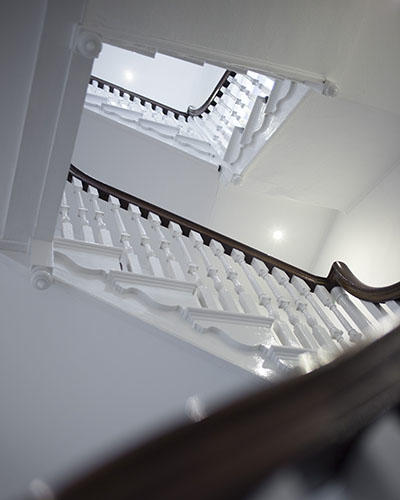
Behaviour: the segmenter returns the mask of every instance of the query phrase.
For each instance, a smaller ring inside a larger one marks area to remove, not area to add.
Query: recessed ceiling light
[[[133,72],[129,70],[126,70],[124,73],[125,80],[130,81],[132,81],[134,77]]]
[[[272,235],[274,240],[278,241],[283,239],[284,234],[282,230],[275,230]]]

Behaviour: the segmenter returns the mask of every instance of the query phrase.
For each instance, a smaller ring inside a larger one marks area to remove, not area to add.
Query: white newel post
[[[231,255],[234,261],[241,267],[254,290],[259,300],[259,304],[265,308],[268,314],[268,316],[274,319],[272,329],[276,334],[280,343],[285,346],[291,346],[293,342],[292,335],[288,326],[285,322],[282,322],[279,313],[272,305],[271,298],[260,284],[254,274],[255,272],[254,268],[246,263],[244,253],[236,249],[232,249]]]
[[[168,226],[172,237],[176,239],[182,251],[187,267],[187,273],[193,277],[196,284],[199,301],[202,306],[209,309],[215,310],[219,309],[217,303],[209,288],[202,282],[198,272],[198,266],[193,261],[189,251],[186,245],[182,230],[178,224],[171,221]]]
[[[318,303],[316,298],[311,292],[311,290],[307,283],[302,279],[297,276],[292,276],[291,281],[293,285],[299,293],[301,295],[309,302],[314,310],[318,315],[326,326],[332,338],[344,349],[348,346],[343,338],[343,331],[337,328],[332,322]]]
[[[281,288],[278,283],[270,273],[264,262],[254,258],[252,261],[252,265],[258,274],[258,275],[262,277],[269,287],[276,299],[280,309],[284,310],[288,317],[290,323],[293,327],[294,334],[296,339],[294,342],[305,348],[314,349],[316,345],[315,341],[309,332],[305,324],[301,322],[295,311],[294,312],[290,304],[290,300],[282,294]]]
[[[244,288],[238,279],[238,275],[232,266],[227,255],[225,254],[224,249],[221,243],[215,240],[211,240],[210,244],[210,248],[214,255],[219,258],[224,268],[226,275],[227,279],[231,281],[238,296],[239,302],[242,307],[244,312],[250,314],[258,315],[259,313],[257,306],[250,295],[246,292]]]
[[[160,248],[163,252],[167,263],[167,267],[171,278],[178,280],[183,281],[185,280],[185,276],[179,263],[176,259],[170,248],[170,242],[166,238],[163,233],[161,229],[161,220],[159,216],[150,212],[148,215],[148,219],[150,222],[153,229],[156,233],[160,241]]]
[[[95,240],[92,227],[90,225],[89,221],[87,217],[88,210],[85,206],[83,200],[82,193],[83,187],[81,181],[75,177],[73,177],[73,181],[74,191],[77,199],[78,211],[78,218],[80,219],[82,228],[83,236],[84,241],[90,243],[95,243]]]
[[[137,227],[138,231],[140,235],[140,242],[144,249],[147,261],[148,261],[150,269],[153,275],[157,277],[165,277],[159,258],[155,254],[152,248],[150,243],[150,239],[142,223],[141,218],[141,213],[139,208],[135,205],[129,204],[128,210],[131,215],[132,220],[134,221]]]
[[[371,340],[373,337],[370,332],[371,324],[363,315],[357,308],[349,298],[345,292],[341,287],[334,287],[331,292],[331,294],[335,301],[340,305],[359,328],[360,328],[362,335]]]
[[[317,285],[314,291],[317,296],[323,305],[332,311],[332,312],[336,317],[347,332],[349,339],[352,343],[357,343],[362,337],[361,333],[355,330],[350,324],[338,308],[335,303],[331,295],[325,287],[321,285]]]
[[[104,219],[104,212],[100,209],[98,201],[99,195],[98,190],[92,186],[88,186],[88,193],[94,209],[95,215],[95,220],[98,227],[100,243],[106,246],[113,246],[113,244],[110,232],[107,228]]]
[[[111,204],[111,209],[114,215],[115,220],[118,230],[120,234],[120,241],[123,247],[123,257],[126,262],[129,271],[140,274],[143,273],[137,255],[135,254],[130,242],[130,236],[126,229],[125,225],[122,219],[120,212],[120,203],[118,199],[110,195],[109,197],[109,201]]]
[[[68,204],[66,194],[64,190],[60,207],[61,223],[61,234],[63,238],[74,240],[74,235],[73,226],[70,219],[69,215],[69,211],[70,207]]]
[[[205,251],[204,247],[204,243],[202,238],[200,234],[194,231],[190,231],[190,235],[189,236],[193,243],[194,248],[199,252],[204,262],[207,271],[207,275],[212,279],[218,298],[223,310],[231,312],[238,312],[238,309],[229,291],[225,287],[220,277],[219,276],[217,268],[212,265]]]

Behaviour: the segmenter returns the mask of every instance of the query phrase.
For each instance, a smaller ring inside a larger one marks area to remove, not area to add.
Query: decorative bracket
[[[72,38],[72,47],[76,52],[84,57],[89,59],[93,59],[98,57],[102,49],[102,42],[101,38],[98,34],[88,30],[79,25],[77,25],[75,29],[74,34]]]
[[[40,240],[31,240],[31,283],[33,287],[39,290],[46,290],[53,282],[53,269],[54,265],[53,252],[53,244],[54,243]]]

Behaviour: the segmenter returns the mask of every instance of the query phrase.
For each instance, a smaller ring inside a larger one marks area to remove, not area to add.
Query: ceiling
[[[269,195],[280,196],[310,204],[342,211],[348,210],[376,185],[389,170],[400,161],[400,115],[340,98],[328,98],[314,92],[309,93],[279,130],[271,137],[246,173],[243,183],[244,188]]]

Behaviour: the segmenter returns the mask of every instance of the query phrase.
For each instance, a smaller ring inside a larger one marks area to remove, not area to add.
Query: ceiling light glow
[[[284,234],[282,230],[275,230],[272,235],[274,240],[279,241],[283,239]]]
[[[124,73],[125,80],[128,81],[132,81],[134,77],[133,72],[129,70],[126,70]]]

